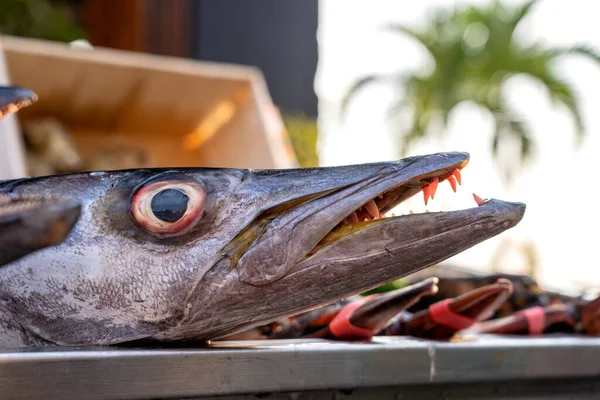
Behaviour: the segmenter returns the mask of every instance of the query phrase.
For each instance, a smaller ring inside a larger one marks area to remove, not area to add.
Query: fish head
[[[62,244],[29,255],[0,269],[0,303],[26,329],[55,344],[112,344],[144,339],[165,341],[219,338],[284,316],[307,311],[392,281],[439,262],[516,225],[522,219],[526,205],[495,200],[484,201],[473,209],[383,218],[395,205],[420,192],[436,192],[432,186],[443,180],[455,181],[470,159],[467,153],[453,152],[411,157],[397,161],[334,167],[278,170],[199,168],[152,169],[85,173],[0,182],[0,194],[23,195],[46,195],[77,200],[82,207],[79,220]]]

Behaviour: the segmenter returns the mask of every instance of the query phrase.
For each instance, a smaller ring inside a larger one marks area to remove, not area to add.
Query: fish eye
[[[204,210],[206,194],[202,186],[196,182],[180,179],[165,179],[144,184],[136,190],[131,199],[131,214],[136,224],[149,233],[160,238],[176,237],[189,232],[201,218]]]

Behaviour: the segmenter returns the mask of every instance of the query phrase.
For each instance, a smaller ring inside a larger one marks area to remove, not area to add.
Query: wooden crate
[[[199,61],[100,48],[90,49],[73,47],[68,44],[3,36],[2,43],[11,83],[27,87],[39,93],[39,102],[21,111],[18,116],[22,121],[45,116],[54,116],[60,119],[74,136],[76,145],[84,158],[102,146],[113,143],[141,146],[149,153],[152,167],[175,167],[198,166],[252,168],[294,168],[297,164],[280,116],[273,105],[261,72],[253,67]]]

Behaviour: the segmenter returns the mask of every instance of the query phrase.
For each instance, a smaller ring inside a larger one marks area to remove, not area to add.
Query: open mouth
[[[457,190],[457,186],[462,183],[462,175],[458,167],[449,173],[445,172],[443,175],[428,177],[418,177],[409,182],[387,190],[369,201],[346,217],[339,225],[345,225],[386,218],[386,214],[402,202],[422,191],[426,206],[428,203],[429,199],[434,199],[439,184],[447,181],[455,193]]]
[[[381,225],[381,235],[386,235],[387,228],[395,224],[396,236],[401,225],[392,223],[411,216],[394,216],[392,210],[407,199],[422,193],[425,203],[434,198],[440,184],[449,184],[455,191],[462,182],[461,170],[467,165],[469,159],[462,154],[444,154],[407,159],[399,163],[383,163],[379,165],[363,165],[364,170],[356,170],[364,177],[352,183],[329,190],[315,192],[278,205],[263,212],[231,242],[222,251],[238,269],[242,282],[259,285],[269,283],[280,278],[299,264],[341,239],[355,237],[359,240],[380,240],[375,237],[365,239],[376,232],[371,229]],[[333,174],[315,178],[321,184],[332,178]],[[349,247],[345,253],[354,253]],[[478,198],[479,206],[485,203]],[[349,170],[339,169],[345,173]],[[267,254],[268,262],[264,261]],[[359,232],[366,231],[355,236]]]
[[[446,168],[415,177],[409,181],[397,186],[387,189],[352,212],[335,226],[306,256],[311,255],[335,241],[374,223],[378,220],[405,217],[404,215],[397,216],[391,212],[399,205],[412,197],[422,193],[425,206],[429,201],[434,199],[439,185],[448,183],[456,194],[458,186],[462,184],[461,170],[468,164],[466,162],[451,168]],[[477,206],[483,206],[487,201],[473,193]],[[411,215],[416,213],[409,211]]]

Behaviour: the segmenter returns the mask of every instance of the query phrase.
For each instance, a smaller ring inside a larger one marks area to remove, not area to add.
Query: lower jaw
[[[360,231],[385,222],[397,221],[397,223],[401,223],[403,221],[409,221],[413,216],[429,215],[431,216],[443,214],[448,215],[451,213],[458,211],[466,211],[464,210],[442,211],[429,212],[427,209],[425,212],[419,213],[420,212],[414,213],[411,210],[408,214],[396,216],[390,212],[389,215],[382,215],[378,218],[375,218],[371,220],[365,220],[361,222],[349,223],[343,221],[339,224],[320,241],[307,255],[308,258],[321,250],[341,239],[347,237]],[[476,194],[474,196],[477,202],[477,207],[484,205],[485,201],[480,199]]]

